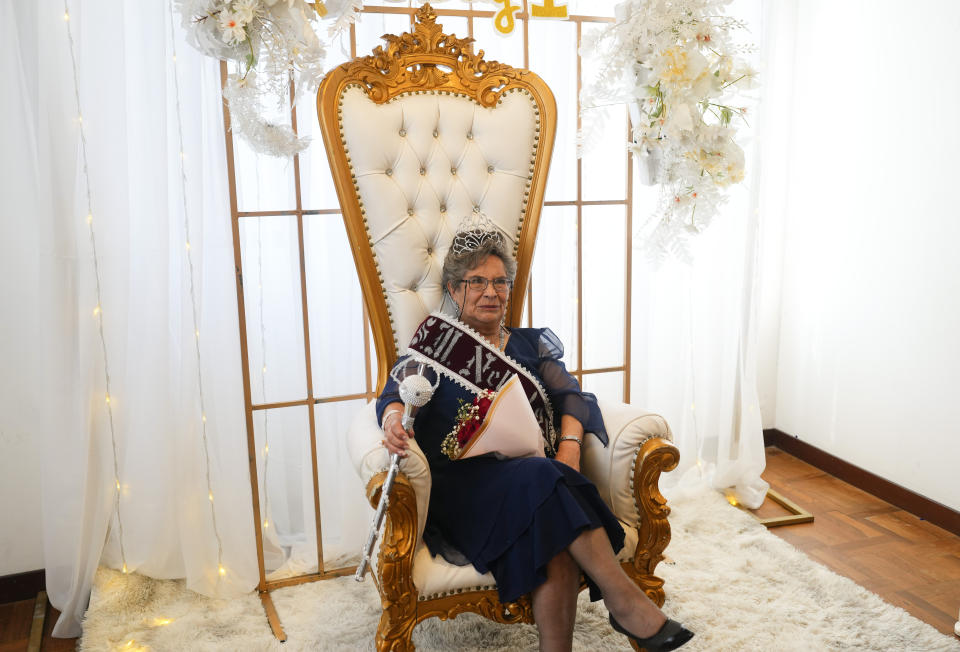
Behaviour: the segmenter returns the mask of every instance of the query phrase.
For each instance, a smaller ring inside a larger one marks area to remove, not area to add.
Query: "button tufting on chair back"
[[[375,104],[358,84],[345,88],[340,100],[341,131],[352,175],[357,188],[369,236],[390,314],[398,354],[403,352],[417,325],[442,302],[440,280],[443,261],[459,222],[474,211],[483,211],[501,230],[515,251],[524,215],[539,134],[539,111],[530,93],[519,90],[506,93],[496,107],[486,108],[464,96],[436,91],[406,93],[385,104]]]
[[[432,9],[426,4],[418,10],[413,32],[383,37],[388,45],[375,48],[371,56],[357,58],[330,71],[318,91],[318,116],[373,331],[378,363],[378,388],[424,316],[440,307],[442,296],[440,281],[443,261],[458,225],[475,210],[483,213],[501,229],[517,260],[517,274],[507,315],[508,325],[519,325],[556,128],[556,104],[550,89],[535,73],[484,59],[482,50],[474,54],[472,41],[443,33]]]

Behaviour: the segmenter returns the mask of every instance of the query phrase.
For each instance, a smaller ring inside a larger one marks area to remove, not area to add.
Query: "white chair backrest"
[[[537,108],[529,94],[518,90],[507,94],[495,108],[484,108],[466,97],[429,92],[404,94],[385,104],[374,104],[359,86],[347,87],[342,98],[342,133],[377,265],[383,277],[383,286],[399,353],[404,350],[415,329],[428,313],[440,307],[442,289],[440,283],[443,261],[459,223],[475,211],[481,211],[498,226],[516,253],[532,171],[538,123]]]
[[[378,47],[373,56],[354,60],[332,71],[322,83],[317,102],[322,130],[375,335],[381,383],[397,355],[403,352],[419,322],[442,303],[441,266],[460,221],[479,210],[500,228],[518,261],[517,283],[512,298],[511,324],[519,320],[556,124],[554,99],[545,84],[533,73],[482,60],[482,51],[475,56],[469,41],[442,34],[428,5],[423,5],[414,33],[387,37],[388,51]]]

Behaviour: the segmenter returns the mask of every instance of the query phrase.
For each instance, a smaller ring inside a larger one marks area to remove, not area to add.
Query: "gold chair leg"
[[[411,639],[413,629],[417,622],[418,593],[412,581],[412,563],[417,531],[417,515],[416,498],[413,488],[404,474],[400,473],[396,476],[385,521],[377,567],[378,585],[383,609],[376,637],[377,651],[407,652],[415,650]],[[377,505],[386,471],[374,476],[367,485],[367,496],[372,506]]]
[[[376,636],[376,647],[379,652],[413,652],[415,648],[412,642],[412,634],[416,621],[416,614],[406,614],[402,620],[392,621],[390,612],[386,610],[382,613]]]

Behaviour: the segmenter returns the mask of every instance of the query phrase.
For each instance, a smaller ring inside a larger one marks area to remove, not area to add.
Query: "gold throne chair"
[[[418,11],[413,32],[383,37],[387,45],[338,67],[326,76],[318,92],[318,116],[373,332],[378,364],[378,388],[382,388],[393,365],[421,321],[441,304],[441,264],[460,220],[475,210],[485,213],[513,245],[518,269],[510,306],[523,306],[556,128],[556,104],[550,89],[534,72],[483,59],[483,51],[474,54],[472,40],[445,34],[428,3]],[[534,623],[529,595],[514,603],[500,603],[493,578],[431,556],[422,539],[431,488],[430,468],[414,440],[401,465],[371,568],[384,607],[376,635],[377,650],[413,650],[411,635],[416,624],[430,617],[449,618],[472,611],[501,623]],[[667,505],[657,486],[660,474],[676,467],[679,455],[665,419],[628,405],[600,401],[610,445],[606,448],[594,437],[585,437],[580,465],[625,528],[626,544],[618,556],[625,570],[658,606],[664,601],[663,581],[654,574],[670,538]],[[372,507],[376,507],[389,463],[372,403],[358,413],[348,431],[347,446]],[[508,325],[519,326],[520,310],[508,312]]]

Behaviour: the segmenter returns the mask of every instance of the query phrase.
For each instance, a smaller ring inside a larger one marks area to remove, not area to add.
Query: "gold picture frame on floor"
[[[789,512],[787,516],[761,517],[757,515],[756,511],[745,507],[730,494],[726,495],[729,503],[749,513],[768,529],[775,527],[814,522],[814,516],[780,493],[771,488],[767,492],[766,497]]]

